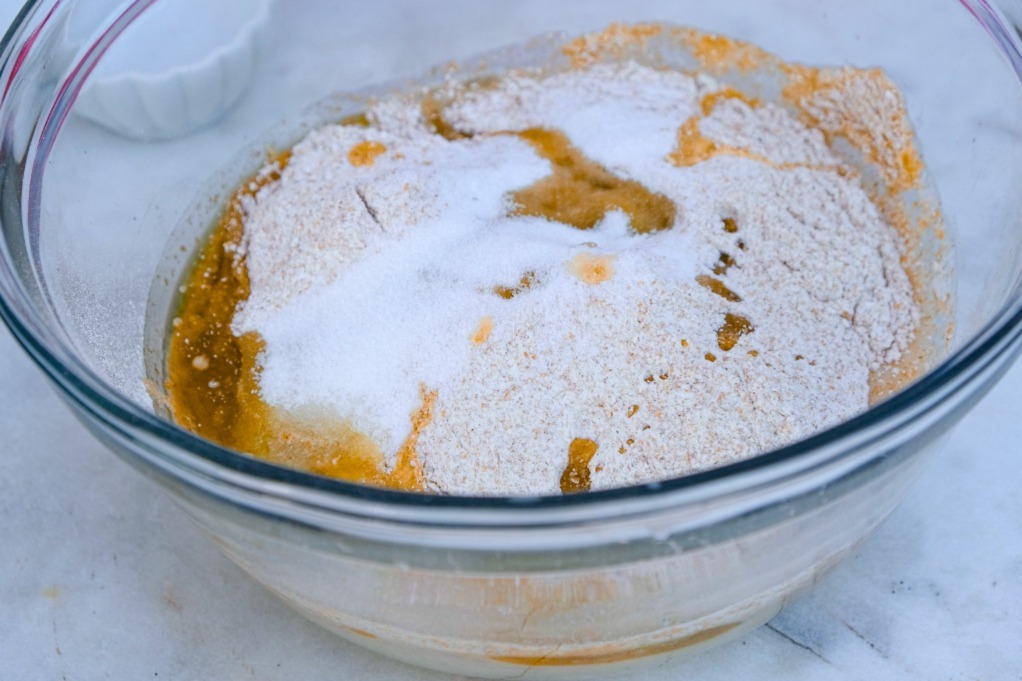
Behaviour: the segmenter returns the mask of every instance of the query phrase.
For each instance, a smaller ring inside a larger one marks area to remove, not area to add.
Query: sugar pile
[[[421,99],[403,95],[378,102],[368,111],[369,127],[331,125],[318,130],[295,146],[281,177],[246,200],[243,247],[252,292],[234,316],[234,333],[256,332],[264,339],[258,383],[264,402],[300,420],[345,419],[372,438],[392,463],[426,390],[437,392],[431,420],[420,432],[416,448],[427,491],[457,494],[557,494],[573,440],[586,439],[598,446],[588,466],[593,489],[669,478],[731,462],[810,435],[868,408],[870,372],[896,361],[909,343],[919,317],[895,232],[820,134],[777,107],[723,95],[705,112],[706,97],[726,91],[712,79],[626,63],[597,65],[554,74],[514,73],[487,87],[461,90],[443,110],[444,120],[461,134],[444,138],[424,119]],[[581,153],[608,171],[669,199],[677,209],[672,228],[638,235],[624,210],[609,210],[590,231],[516,211],[513,193],[551,176],[552,164],[514,130],[560,130]],[[720,152],[693,164],[679,163],[687,138],[678,131],[691,119]]]

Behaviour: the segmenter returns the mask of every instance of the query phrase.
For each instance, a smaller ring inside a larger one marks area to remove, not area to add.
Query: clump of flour
[[[371,127],[325,126],[296,146],[280,178],[246,201],[243,249],[252,291],[233,319],[235,333],[257,332],[265,342],[258,375],[262,399],[285,414],[350,420],[385,452],[390,466],[426,389],[437,393],[431,421],[419,433],[416,449],[428,490],[442,493],[501,495],[559,493],[570,442],[582,437],[599,445],[589,465],[593,490],[673,477],[738,460],[815,433],[868,408],[870,372],[897,361],[911,340],[919,316],[894,229],[886,224],[850,169],[830,151],[823,136],[776,106],[723,97],[709,113],[702,112],[703,98],[722,89],[713,79],[625,63],[597,65],[554,74],[513,74],[488,87],[460,91],[444,111],[445,120],[466,137],[446,140],[423,121],[420,99],[397,97],[381,101],[368,111]],[[625,212],[610,210],[591,231],[516,212],[511,194],[552,174],[551,163],[513,132],[533,128],[561,131],[585,156],[614,174],[668,198],[677,208],[673,227],[636,235]],[[696,116],[701,137],[743,153],[721,153],[689,166],[673,163],[681,126]],[[384,150],[368,162],[353,163],[352,149],[368,143]],[[579,263],[600,263],[600,277],[581,276]]]

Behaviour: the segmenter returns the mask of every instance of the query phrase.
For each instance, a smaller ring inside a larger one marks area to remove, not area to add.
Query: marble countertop
[[[80,426],[7,331],[0,325],[0,610],[0,677],[16,679],[377,679],[383,681],[451,679],[393,662],[337,639],[296,615],[221,554],[162,491],[120,462]],[[642,674],[642,680],[692,679],[738,681],[745,679],[823,680],[1022,681],[1022,429],[1022,363],[973,410],[931,462],[902,506],[865,546],[802,599],[765,626],[732,643]],[[0,0],[0,25],[6,25],[19,3]]]

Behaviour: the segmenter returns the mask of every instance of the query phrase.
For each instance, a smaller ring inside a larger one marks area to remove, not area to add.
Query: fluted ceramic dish
[[[111,130],[130,137],[145,139],[166,139],[186,134],[218,119],[237,102],[249,85],[259,55],[265,46],[271,18],[272,0],[178,0],[172,3],[159,2],[137,20],[133,29],[111,45],[77,99],[76,112]]]

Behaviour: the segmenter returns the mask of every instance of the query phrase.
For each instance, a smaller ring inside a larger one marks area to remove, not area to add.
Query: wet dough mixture
[[[768,103],[702,74],[655,68],[613,55],[624,40],[641,41],[663,29],[617,27],[567,44],[569,68],[531,71],[378,100],[362,114],[314,131],[237,192],[196,261],[169,341],[167,393],[175,420],[193,431],[238,450],[317,473],[378,486],[446,494],[523,495],[569,493],[673,478],[736,461],[800,439],[847,419],[914,374],[913,342],[921,316],[904,258],[906,222],[893,196],[920,183],[921,166],[898,90],[878,71],[785,67],[784,102]],[[708,66],[767,56],[744,44],[687,31],[678,34]],[[833,149],[839,135],[877,169],[885,193]]]

